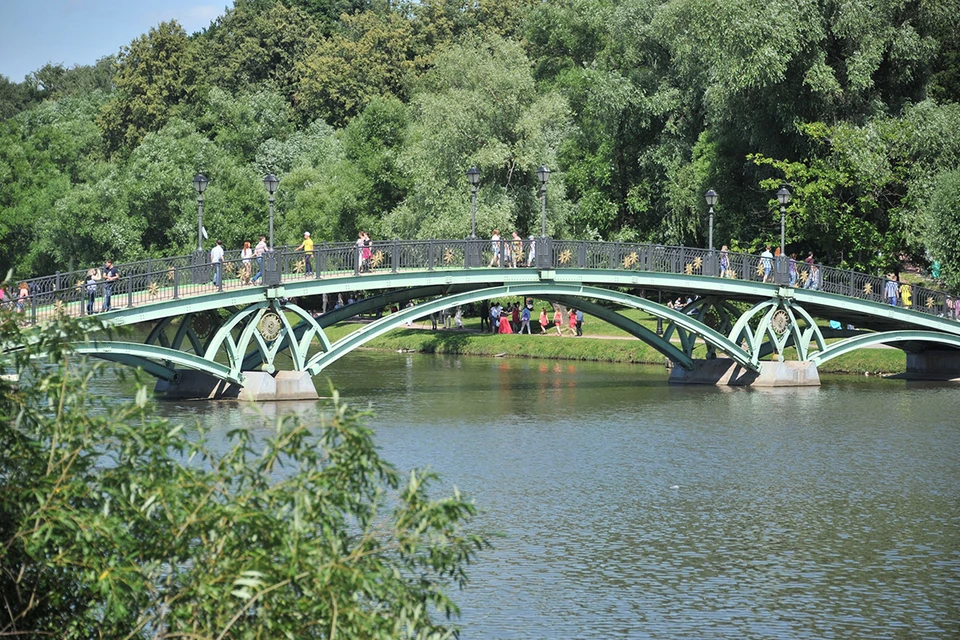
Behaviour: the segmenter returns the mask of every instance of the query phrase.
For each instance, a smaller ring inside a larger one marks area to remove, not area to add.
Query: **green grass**
[[[486,356],[507,355],[513,357],[627,363],[663,364],[666,358],[650,346],[634,338],[614,339],[610,337],[626,334],[595,318],[590,327],[584,325],[585,331],[591,330],[583,337],[575,338],[567,334],[559,338],[553,329],[547,335],[503,335],[468,331],[446,330],[431,331],[429,321],[416,324],[421,328],[407,328],[397,329],[366,344],[364,348],[393,351],[400,350],[427,353]],[[906,360],[904,352],[896,349],[863,349],[834,359],[820,367],[820,372],[839,373],[900,373],[905,370]],[[346,335],[361,325],[355,323],[342,323],[327,330],[328,336],[334,341]],[[695,358],[705,358],[706,347],[698,344],[693,353]],[[479,321],[470,321],[467,328],[479,329]],[[795,357],[795,351],[790,349],[784,354],[788,360]]]

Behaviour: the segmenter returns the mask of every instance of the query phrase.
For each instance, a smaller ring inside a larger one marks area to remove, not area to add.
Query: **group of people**
[[[245,240],[240,253],[241,263],[239,278],[241,284],[251,284],[257,282],[263,275],[263,256],[268,250],[266,236],[261,235],[255,248],[251,248],[251,243]],[[213,284],[219,287],[222,283],[224,256],[225,252],[223,246],[222,241],[218,239],[210,253],[210,260],[213,267]],[[257,273],[253,275],[253,264],[255,260],[257,265]],[[309,239],[310,233],[305,231],[305,242]],[[310,264],[308,259],[308,270]]]
[[[781,251],[779,247],[772,249],[771,245],[766,245],[764,250],[760,255],[760,266],[759,273],[762,277],[762,283],[775,282],[775,266],[781,263]],[[822,278],[819,266],[814,261],[813,253],[809,251],[807,256],[803,261],[807,268],[806,277],[802,284],[803,289],[820,290],[822,283]],[[723,278],[734,278],[736,273],[732,270],[728,245],[723,245],[719,254],[719,276]],[[797,256],[794,252],[788,259],[789,286],[796,287],[800,279]]]
[[[884,298],[887,303],[892,306],[898,306],[899,302],[903,307],[908,309],[912,308],[912,288],[910,284],[906,283],[901,283],[898,276],[893,274],[887,274],[884,286]],[[948,296],[946,303],[948,310],[948,315],[953,312],[954,301]]]
[[[25,307],[30,295],[29,285],[25,282],[20,282],[18,286],[16,296],[13,297],[13,307],[17,313],[25,313]],[[0,303],[7,303],[8,297],[9,297],[4,287],[0,286]]]
[[[491,237],[492,257],[488,267],[508,266],[515,268],[519,265],[523,265],[525,242],[516,231],[512,232],[512,237],[506,241],[500,237],[499,229],[495,229]],[[526,263],[527,268],[533,266],[536,256],[536,247],[535,238],[532,234],[527,242]]]
[[[111,299],[115,282],[119,279],[119,271],[114,265],[112,260],[107,259],[102,269],[90,268],[87,273],[87,279],[85,283],[86,301],[87,299],[86,310],[87,314],[94,314],[98,289],[102,286],[103,299],[100,311],[105,312],[112,310]],[[22,311],[22,301],[26,296],[26,284],[21,282],[20,301],[17,306],[18,311]]]
[[[370,237],[366,232],[361,230],[358,234],[358,238],[356,242],[357,250],[357,257],[358,263],[357,270],[361,273],[372,271],[372,242]]]
[[[534,310],[534,304],[532,299],[527,299],[522,307],[516,302],[505,307],[498,302],[493,302],[490,306],[486,316],[481,315],[481,330],[486,329],[484,319],[489,319],[489,330],[493,333],[505,334],[522,333],[532,334],[531,323]],[[567,328],[572,336],[583,336],[582,329],[584,319],[583,310],[569,309]],[[558,306],[554,311],[553,318],[553,323],[558,335],[563,335],[564,329],[564,314]],[[550,322],[548,318],[547,307],[542,307],[539,318],[541,334],[546,334],[550,326]]]

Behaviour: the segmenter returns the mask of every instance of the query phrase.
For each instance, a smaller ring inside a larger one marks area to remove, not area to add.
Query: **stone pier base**
[[[212,400],[231,399],[255,402],[286,400],[315,400],[319,398],[311,376],[307,372],[281,371],[272,374],[256,371],[244,371],[245,384],[242,386],[221,380],[206,373],[192,370],[183,370],[177,384],[159,379],[154,390],[165,399],[207,399]]]
[[[729,358],[719,358],[711,360],[694,360],[694,370],[688,371],[675,365],[671,370],[669,384],[698,384],[765,387],[783,387],[820,386],[818,371],[815,365],[809,362],[762,362],[760,372],[750,371]]]
[[[947,380],[960,381],[960,351],[952,350],[930,350],[917,353],[906,352],[906,373],[896,377],[912,380],[921,380],[942,381]]]

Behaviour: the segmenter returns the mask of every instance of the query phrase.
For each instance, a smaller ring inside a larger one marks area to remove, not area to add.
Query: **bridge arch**
[[[913,343],[936,344],[948,346],[960,350],[960,336],[929,331],[904,330],[863,334],[838,341],[813,354],[810,359],[814,364],[819,365],[832,359],[855,350],[881,344]]]
[[[144,368],[147,373],[166,380],[177,380],[177,371],[168,365],[158,363],[170,363],[184,368],[198,370],[229,382],[242,384],[244,379],[241,372],[233,370],[230,366],[219,363],[199,355],[153,344],[146,344],[118,341],[92,341],[85,343],[75,344],[71,346],[75,353],[97,357],[106,360]]]
[[[661,317],[700,337],[706,342],[725,352],[734,360],[746,368],[754,371],[758,368],[749,355],[727,337],[683,313],[632,295],[596,287],[546,282],[504,285],[473,290],[425,302],[384,317],[356,331],[334,343],[329,350],[316,355],[307,363],[307,370],[314,375],[340,358],[369,341],[408,322],[447,308],[493,298],[509,296],[538,296],[548,298],[579,299],[588,298],[605,300],[645,311],[657,317]],[[690,367],[692,363],[688,357],[681,357],[674,346],[659,336],[637,325],[632,328],[637,336],[669,357],[675,358],[679,366]],[[622,323],[625,328],[630,325]]]

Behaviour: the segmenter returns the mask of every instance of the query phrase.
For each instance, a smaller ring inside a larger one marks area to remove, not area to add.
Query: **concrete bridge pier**
[[[901,377],[912,380],[929,380],[933,381],[954,380],[960,380],[960,350],[928,350],[920,352],[906,352],[906,373]]]
[[[260,371],[244,371],[244,385],[228,382],[206,373],[194,370],[179,370],[180,376],[177,383],[159,379],[154,391],[165,399],[228,400],[238,400],[256,402],[291,400],[318,400],[319,396],[309,373],[305,371],[278,371],[272,374]]]
[[[671,369],[669,384],[698,384],[764,387],[795,387],[820,386],[818,371],[815,365],[811,362],[783,361],[765,361],[760,363],[760,371],[756,372],[746,368],[730,358],[719,357],[715,359],[701,360],[693,360],[694,367],[691,371],[675,366]]]

